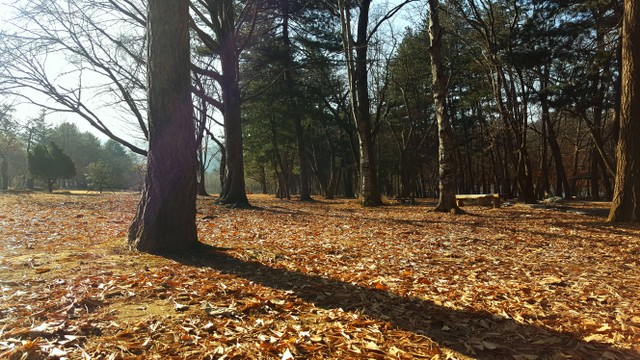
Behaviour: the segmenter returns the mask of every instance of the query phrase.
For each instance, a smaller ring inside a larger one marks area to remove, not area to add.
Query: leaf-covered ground
[[[198,223],[201,241],[209,246],[196,254],[170,259],[128,251],[124,238],[139,198],[134,194],[86,195],[4,194],[0,195],[0,359],[135,359],[422,359],[640,359],[640,227],[606,225],[597,203],[571,203],[551,208],[516,205],[496,209],[474,206],[465,207],[469,214],[459,216],[427,212],[433,204],[395,205],[366,210],[345,199],[304,203],[252,195],[253,210],[231,209],[214,205],[212,199],[199,198]]]

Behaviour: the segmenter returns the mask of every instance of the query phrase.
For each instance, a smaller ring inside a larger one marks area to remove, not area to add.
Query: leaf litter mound
[[[503,359],[640,359],[640,226],[611,225],[590,214],[600,203],[577,203],[552,208],[518,205],[494,209],[470,206],[464,216],[428,212],[434,204],[390,205],[374,209],[359,207],[354,200],[327,200],[304,203],[251,195],[252,209],[232,209],[216,205],[210,197],[198,199],[198,229],[203,248],[185,256],[166,258],[129,251],[124,240],[139,197],[135,194],[83,195],[0,194],[0,358],[17,359]]]

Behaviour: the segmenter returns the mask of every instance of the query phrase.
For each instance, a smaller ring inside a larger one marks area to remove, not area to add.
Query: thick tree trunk
[[[355,46],[355,50],[356,54],[354,75],[355,79],[355,92],[357,99],[355,109],[360,148],[360,194],[363,206],[378,206],[382,204],[379,186],[377,167],[377,158],[375,148],[375,140],[370,111],[370,105],[368,81],[368,65],[367,52],[368,48],[367,44],[368,38],[367,31],[370,0],[363,0],[360,9],[360,15],[358,20],[357,33],[357,40]]]
[[[239,87],[235,80],[235,66],[232,59],[222,60],[224,84],[222,88],[224,109],[224,123],[226,163],[227,170],[222,193],[218,202],[236,207],[244,207],[249,206],[245,186],[241,120],[241,105]],[[228,58],[230,56],[223,56],[222,59]]]
[[[439,196],[438,203],[434,211],[453,212],[457,213],[461,212],[456,203],[456,173],[455,150],[451,124],[448,115],[446,106],[447,78],[444,71],[444,64],[441,52],[443,32],[439,20],[439,0],[429,0],[429,32],[430,42],[429,51],[431,58],[431,64],[433,80],[433,94],[438,130],[439,148],[438,146],[439,164]]]
[[[638,138],[640,134],[640,21],[640,4],[635,0],[625,0],[622,42],[622,79],[619,140],[617,146],[617,171],[613,201],[608,221],[615,222],[640,222],[640,142]]]
[[[360,192],[361,202],[363,206],[378,206],[382,204],[378,181],[377,166],[377,160],[374,141],[371,136],[364,135],[360,139]],[[363,130],[364,133],[368,132],[367,130]]]
[[[195,217],[196,213],[196,145],[190,77],[189,7],[188,0],[153,0],[148,3],[148,78],[149,146],[146,178],[142,198],[135,218],[129,230],[129,244],[139,250],[152,253],[177,253],[192,249],[198,245]]]

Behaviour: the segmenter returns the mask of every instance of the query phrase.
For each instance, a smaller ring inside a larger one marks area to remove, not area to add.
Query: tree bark
[[[451,212],[461,212],[456,203],[456,169],[455,150],[451,124],[448,116],[446,104],[447,80],[444,69],[444,64],[441,52],[443,32],[439,20],[439,0],[429,0],[429,34],[430,42],[429,51],[431,58],[431,63],[433,82],[433,95],[435,107],[438,130],[439,145],[438,149],[439,161],[439,198],[438,203],[434,211]]]
[[[367,30],[369,23],[369,11],[371,0],[363,0],[359,2],[359,11],[356,40],[352,40],[349,5],[340,0],[338,2],[340,10],[343,44],[347,65],[347,71],[349,79],[349,92],[352,108],[352,116],[356,124],[359,143],[360,167],[360,194],[362,206],[378,206],[382,204],[378,181],[377,160],[375,149],[375,133],[371,118],[368,79],[368,60],[367,56],[368,44],[368,35]]]
[[[229,0],[225,0],[217,4],[215,16],[219,22],[219,28],[215,29],[220,51],[220,60],[222,71],[220,85],[222,90],[225,144],[226,166],[226,175],[223,188],[218,203],[230,205],[234,207],[248,207],[249,203],[246,194],[244,171],[244,165],[241,114],[241,100],[239,82],[239,50],[236,42],[235,17],[233,2]]]
[[[622,39],[622,79],[619,140],[617,146],[617,171],[613,201],[608,220],[612,222],[640,222],[640,142],[638,138],[640,134],[640,21],[640,4],[635,0],[625,0]]]
[[[139,250],[152,253],[177,253],[190,250],[198,245],[196,223],[196,177],[197,169],[195,131],[191,93],[189,25],[189,2],[185,0],[153,0],[148,3],[148,99],[149,145],[145,185],[136,216],[129,229],[129,245]]]
[[[563,161],[561,149],[557,140],[557,136],[551,119],[548,95],[548,91],[550,75],[550,65],[544,65],[540,81],[542,87],[540,95],[540,100],[542,111],[542,118],[543,124],[546,124],[546,137],[548,140],[549,146],[555,169],[556,181],[554,192],[555,196],[560,196],[568,200],[572,195]]]
[[[235,207],[247,207],[249,204],[246,194],[244,172],[244,164],[242,138],[241,117],[241,103],[239,87],[236,78],[239,73],[237,66],[237,56],[234,51],[228,50],[222,53],[221,60],[223,72],[223,77],[222,92],[224,108],[224,127],[225,139],[226,161],[227,171],[223,189],[219,203],[231,205]],[[236,46],[233,44],[227,44],[227,46]]]

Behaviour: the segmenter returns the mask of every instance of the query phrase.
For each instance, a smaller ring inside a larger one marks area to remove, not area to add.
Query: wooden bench
[[[488,200],[492,201],[493,208],[500,208],[501,202],[499,194],[457,194],[456,196],[457,206],[460,207],[464,206],[464,200]]]

